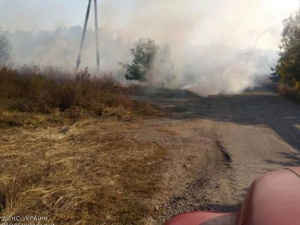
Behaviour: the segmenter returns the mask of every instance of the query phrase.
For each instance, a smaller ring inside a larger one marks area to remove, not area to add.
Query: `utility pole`
[[[89,17],[91,5],[92,0],[89,0],[86,14],[84,26],[80,44],[79,52],[76,63],[76,71],[78,71],[81,61],[81,57],[85,39],[87,28]],[[95,28],[96,54],[97,69],[97,73],[101,72],[100,71],[100,63],[99,44],[99,36],[98,23],[97,0],[94,0],[94,5],[95,23]]]

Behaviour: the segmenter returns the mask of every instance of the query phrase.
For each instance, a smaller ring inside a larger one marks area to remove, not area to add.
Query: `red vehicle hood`
[[[241,214],[238,225],[266,225],[270,224],[275,225],[300,225],[300,167],[294,168],[284,169],[266,174],[253,182],[248,192],[242,208]]]
[[[239,213],[227,213],[207,212],[189,212],[191,213],[186,213],[178,215],[169,220],[165,225],[236,225],[238,221],[239,215]]]
[[[255,181],[252,184],[248,191],[247,195],[243,204],[241,212],[233,213],[200,212],[194,212],[181,214],[170,219],[165,225],[300,225],[300,167],[284,169],[266,174]]]

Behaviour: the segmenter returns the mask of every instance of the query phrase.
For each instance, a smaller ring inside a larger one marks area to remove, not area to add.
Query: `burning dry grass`
[[[46,216],[57,224],[140,224],[145,217],[153,215],[153,206],[144,204],[161,190],[161,173],[162,159],[167,151],[156,144],[145,144],[128,135],[124,130],[136,129],[137,125],[132,123],[119,122],[115,120],[106,119],[102,121],[97,120],[83,121],[70,126],[61,127],[43,128],[32,130],[21,128],[2,129],[0,155],[1,160],[0,171],[0,211],[2,216],[24,215],[33,215]]]

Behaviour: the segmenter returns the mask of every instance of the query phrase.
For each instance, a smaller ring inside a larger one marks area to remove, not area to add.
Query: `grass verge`
[[[161,176],[162,159],[166,153],[165,149],[156,144],[141,142],[125,132],[136,128],[135,118],[154,116],[163,114],[160,110],[146,103],[132,101],[126,98],[126,93],[130,91],[108,76],[92,79],[87,70],[81,72],[75,75],[58,72],[48,68],[44,71],[34,68],[25,67],[18,70],[7,67],[0,67],[0,74],[0,217],[23,216],[44,216],[48,218],[47,223],[62,224],[142,224],[146,217],[155,217],[154,207],[147,204],[161,188]]]

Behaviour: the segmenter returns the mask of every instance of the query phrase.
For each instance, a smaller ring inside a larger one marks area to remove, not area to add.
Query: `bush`
[[[125,78],[128,80],[149,81],[150,77],[149,78],[149,73],[154,60],[154,58],[159,49],[159,45],[158,47],[153,40],[149,38],[144,38],[146,39],[140,39],[139,41],[135,43],[134,48],[131,49],[131,54],[132,54],[134,58],[133,59],[132,64],[125,64],[121,63],[121,64],[126,70]]]

